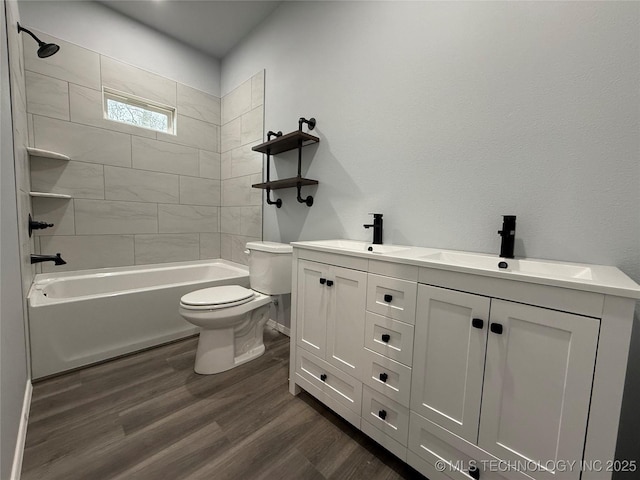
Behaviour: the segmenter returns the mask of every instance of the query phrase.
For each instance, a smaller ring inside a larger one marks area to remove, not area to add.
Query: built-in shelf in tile
[[[29,193],[31,197],[55,198],[62,199],[69,199],[73,198],[69,195],[43,192],[33,192],[33,191]]]
[[[34,156],[54,159],[70,161],[70,157],[66,155],[59,153],[47,150],[30,147],[27,147],[27,150],[30,156]]]

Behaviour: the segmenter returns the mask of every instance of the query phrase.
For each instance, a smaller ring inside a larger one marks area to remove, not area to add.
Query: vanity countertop
[[[640,286],[618,268],[610,266],[564,262],[526,258],[504,259],[496,255],[420,247],[396,245],[373,245],[369,242],[341,239],[337,240],[302,241],[290,243],[296,248],[360,257],[376,260],[458,272],[517,281],[540,284],[636,299],[640,299]]]

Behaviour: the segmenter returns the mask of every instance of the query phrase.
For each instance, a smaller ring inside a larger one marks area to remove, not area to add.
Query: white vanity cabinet
[[[611,480],[615,451],[635,303],[640,297],[640,287],[616,268],[592,265],[560,264],[528,260],[518,266],[545,273],[527,274],[487,269],[493,260],[468,267],[459,263],[476,261],[475,254],[438,252],[416,247],[396,250],[403,254],[370,254],[355,241],[294,242],[293,259],[292,330],[290,391],[293,395],[304,389],[431,480]]]
[[[416,324],[411,409],[447,431],[458,436],[500,459],[520,466],[532,461],[549,467],[536,472],[536,478],[545,479],[557,478],[578,479],[580,472],[560,472],[554,467],[560,462],[581,461],[587,424],[600,320],[568,313],[420,284]],[[418,455],[426,451],[419,443],[408,446]],[[432,428],[432,433],[438,436],[440,430]]]

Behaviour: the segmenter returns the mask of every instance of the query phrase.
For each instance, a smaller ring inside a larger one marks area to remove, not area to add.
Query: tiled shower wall
[[[55,267],[50,263],[42,264],[43,271],[79,270],[94,268],[217,258],[240,260],[232,248],[221,248],[221,170],[220,143],[221,103],[219,98],[177,82],[58,39],[36,32],[45,41],[60,44],[61,51],[47,59],[38,59],[34,49],[25,49],[25,61],[30,145],[70,156],[70,162],[36,157],[31,158],[31,190],[71,195],[72,199],[33,198],[33,213],[37,220],[55,223],[55,227],[37,232],[36,250],[48,254],[60,252],[68,265]],[[103,86],[174,107],[177,111],[177,135],[170,135],[103,119],[101,90]],[[260,112],[260,122],[248,124],[244,138],[262,139],[262,97],[255,99]],[[257,237],[261,237],[261,214],[250,230]],[[240,186],[230,185],[226,196],[234,198]],[[222,245],[235,245],[235,235],[225,236]]]
[[[263,141],[264,103],[264,70],[248,80],[222,98],[221,161],[222,193],[221,220],[221,247],[222,257],[246,265],[245,244],[249,241],[262,240],[262,190],[251,188],[252,184],[262,182],[262,154],[251,151],[252,146]]]

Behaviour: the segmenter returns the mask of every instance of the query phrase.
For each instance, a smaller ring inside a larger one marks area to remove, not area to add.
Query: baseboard
[[[275,320],[269,318],[266,325],[272,328],[285,335],[290,337],[290,328],[287,327],[278,323],[277,324]]]
[[[16,444],[11,475],[11,480],[20,480],[27,430],[32,394],[32,384],[30,380],[27,380],[25,390],[20,422]]]

